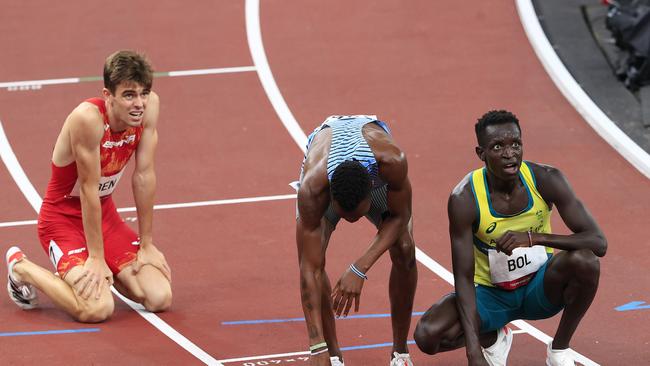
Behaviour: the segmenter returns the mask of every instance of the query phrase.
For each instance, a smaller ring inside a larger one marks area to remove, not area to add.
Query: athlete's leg
[[[323,333],[325,340],[328,345],[328,351],[331,356],[337,356],[343,361],[342,353],[339,346],[336,331],[335,319],[331,296],[332,292],[330,281],[326,271],[325,270],[325,260],[323,263],[323,268],[321,306],[321,313],[323,329]],[[327,219],[323,218],[322,223],[323,230],[321,240],[326,250],[332,233],[335,229],[335,225],[332,225]]]
[[[598,287],[600,271],[599,259],[589,250],[577,250],[575,251],[564,251],[557,254],[552,257],[547,267],[544,279],[544,288],[546,296],[552,304],[565,306],[560,322],[553,341],[553,349],[565,349],[569,347],[569,343],[579,323],[589,307],[596,293]]]
[[[441,299],[428,310],[423,315],[418,322],[414,334],[414,338],[417,345],[422,352],[432,355],[440,352],[444,352],[460,348],[465,346],[465,339],[463,329],[459,319],[457,307],[456,293],[451,293]],[[481,346],[486,348],[495,343],[497,334],[496,331],[492,331],[481,334],[479,339]]]
[[[133,271],[132,264],[125,266],[116,276],[115,281],[115,288],[123,295],[130,299],[143,305],[146,310],[153,312],[160,312],[168,310],[172,302],[172,295],[171,284],[159,269],[151,265],[144,265],[137,273]]]
[[[75,281],[82,275],[83,270],[83,266],[78,265],[70,269],[63,279],[60,278],[44,268],[32,262],[28,258],[24,258],[14,265],[13,270],[14,277],[19,281],[31,284],[45,294],[60,308],[70,315],[76,320],[80,322],[89,323],[101,322],[109,318],[113,312],[114,306],[113,298],[107,283],[102,286],[102,290],[98,300],[92,294],[88,299],[84,299],[76,293],[73,286]]]
[[[393,335],[393,348],[392,352],[404,353],[408,353],[407,340],[412,315],[413,303],[417,282],[417,269],[415,257],[415,246],[412,233],[412,219],[408,222],[408,227],[398,240],[389,250],[392,263],[389,284],[389,295],[391,306],[391,316]]]

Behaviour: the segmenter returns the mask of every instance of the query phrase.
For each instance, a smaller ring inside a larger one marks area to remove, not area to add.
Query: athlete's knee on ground
[[[79,306],[77,312],[71,315],[78,321],[84,323],[96,323],[105,321],[113,314],[114,308],[114,301],[110,292],[108,294],[104,294],[98,299],[91,298],[86,300],[82,299],[78,299]]]
[[[142,303],[146,310],[153,312],[162,312],[167,310],[171,307],[172,301],[172,293],[171,288],[168,283],[166,284],[162,284],[153,288],[146,290],[145,296]]]

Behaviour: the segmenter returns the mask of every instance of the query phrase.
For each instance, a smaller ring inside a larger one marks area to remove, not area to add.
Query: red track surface
[[[397,140],[408,155],[414,192],[415,237],[420,249],[451,270],[445,205],[449,191],[465,173],[481,164],[474,154],[473,121],[489,108],[509,108],[522,119],[527,159],[552,164],[563,170],[605,231],[611,248],[602,262],[601,288],[573,341],[572,348],[600,364],[640,365],[650,363],[648,310],[618,312],[613,309],[631,301],[649,301],[647,215],[650,204],[650,184],[591,130],[553,85],[529,46],[513,4],[500,1],[448,2],[442,7],[427,1],[326,2],[297,0],[264,0],[261,5],[261,24],[267,56],[278,86],[301,127],[307,134],[329,114],[377,114],[390,124]],[[294,200],[268,202],[162,210],[156,212],[155,236],[173,268],[174,306],[160,317],[217,360],[306,350],[305,326],[299,322],[258,325],[223,326],[223,321],[301,317],[294,237]],[[253,65],[247,44],[243,1],[193,2],[189,8],[172,1],[146,6],[120,0],[104,7],[75,1],[60,9],[19,3],[4,6],[0,19],[0,46],[3,52],[0,82],[99,75],[103,58],[118,48],[146,50],[158,71],[166,71]],[[157,167],[159,186],[156,203],[174,203],[294,193],[287,184],[297,178],[302,154],[276,116],[254,71],[245,73],[156,79],[155,89],[163,99]],[[95,333],[0,337],[0,364],[176,364],[201,363],[119,301],[115,316]],[[42,195],[49,176],[49,159],[54,141],[66,114],[82,99],[99,94],[100,82],[88,82],[26,91],[0,91],[0,118],[15,154],[33,185]],[[0,300],[0,332],[82,328],[45,300],[40,310],[23,313],[7,299]],[[334,236],[328,254],[328,272],[334,282],[374,234],[370,224],[353,225],[342,225]],[[389,318],[339,321],[339,340],[344,347],[391,341]],[[36,219],[34,212],[3,166],[0,170],[0,222]],[[388,313],[387,284],[390,261],[384,257],[371,272],[363,293],[361,313]],[[32,226],[0,228],[0,252],[18,242],[34,261],[50,268]],[[453,288],[422,265],[414,310],[421,311]],[[528,335],[517,335],[510,359],[512,365],[542,364],[546,346]],[[389,348],[346,352],[348,365],[386,365]],[[411,346],[416,364],[466,365],[463,350],[430,358]],[[133,206],[127,179],[117,191],[116,200],[121,207]],[[532,323],[552,337],[558,319]],[[557,216],[554,230],[566,231]]]

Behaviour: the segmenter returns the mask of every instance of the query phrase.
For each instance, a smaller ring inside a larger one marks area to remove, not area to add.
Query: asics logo
[[[498,223],[494,222],[486,229],[486,233],[488,234],[492,233],[495,229],[497,224]]]
[[[120,147],[125,144],[129,144],[134,142],[136,137],[135,135],[130,135],[119,141],[105,141],[102,147],[107,148]]]

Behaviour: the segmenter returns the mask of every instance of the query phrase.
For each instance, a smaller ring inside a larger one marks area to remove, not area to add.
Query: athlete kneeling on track
[[[80,322],[101,322],[110,317],[115,306],[110,287],[113,283],[121,294],[141,304],[149,311],[164,311],[170,307],[172,298],[170,269],[162,253],[154,246],[152,235],[153,203],[156,184],[154,165],[154,154],[157,143],[157,123],[159,111],[159,97],[152,92],[153,72],[148,60],[140,54],[130,51],[118,51],[107,58],[104,67],[104,81],[103,98],[92,98],[83,102],[69,114],[55,143],[51,164],[52,173],[38,218],[38,233],[41,244],[56,268],[56,275],[28,260],[19,248],[13,247],[8,250],[6,257],[8,268],[8,290],[10,298],[23,309],[31,309],[37,305],[37,289],[49,296],[55,304]],[[132,155],[136,155],[132,184],[137,213],[139,236],[125,224],[118,214],[111,195]]]

